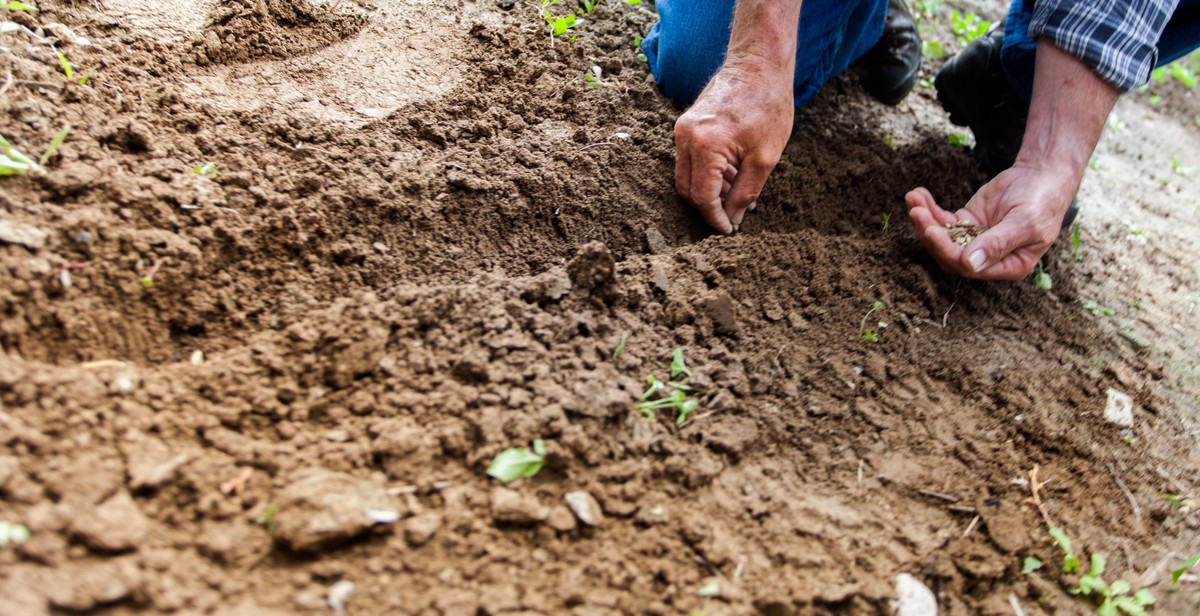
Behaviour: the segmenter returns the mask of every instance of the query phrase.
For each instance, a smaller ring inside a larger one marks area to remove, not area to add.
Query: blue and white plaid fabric
[[[1147,82],[1158,58],[1157,43],[1179,0],[1036,0],[1028,36],[1036,40],[1042,38],[1081,60],[1095,71],[1099,76],[1122,92],[1130,91]]]

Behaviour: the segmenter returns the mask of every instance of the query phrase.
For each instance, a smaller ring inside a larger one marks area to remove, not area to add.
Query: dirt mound
[[[89,83],[66,82],[36,38],[12,40],[15,83],[4,99],[3,136],[34,154],[69,122],[72,133],[39,175],[4,178],[0,216],[38,242],[0,241],[0,517],[29,527],[29,540],[0,548],[0,613],[117,608],[190,613],[290,613],[346,604],[351,613],[887,613],[900,571],[930,586],[947,614],[1047,608],[1076,611],[1032,493],[1084,551],[1106,553],[1113,571],[1164,591],[1160,566],[1195,549],[1198,452],[1172,388],[1181,365],[1157,349],[1109,334],[1076,304],[1092,283],[1064,244],[1049,261],[1055,291],[960,281],[937,272],[904,222],[903,192],[922,184],[947,203],[963,203],[982,179],[968,156],[923,122],[934,103],[927,93],[886,114],[843,77],[800,114],[788,153],[738,236],[714,238],[673,196],[673,110],[657,93],[632,43],[651,18],[633,6],[606,3],[568,39],[549,40],[540,11],[519,3],[439,3],[411,0],[309,4],[269,0],[217,5],[196,37],[164,41],[152,10],[123,25],[86,6],[49,3],[38,16],[15,16],[33,28],[59,21],[97,42],[67,52]],[[675,410],[638,411],[650,375],[666,381],[677,348],[686,360],[697,409],[680,425]],[[484,474],[496,453],[544,440],[544,468],[503,488]],[[1134,395],[1136,428],[1124,434],[1101,419],[1109,386]],[[1163,611],[1190,606],[1196,587],[1159,595]],[[1163,269],[1187,287],[1196,273],[1164,260]],[[1048,562],[1043,573],[1020,574],[1028,554]],[[600,88],[582,77],[601,66]]]
[[[333,13],[341,3],[315,4],[306,0],[235,0],[217,4],[211,23],[207,26],[196,56],[197,65],[245,63],[266,58],[285,59],[306,55],[353,36],[368,22],[365,16]]]

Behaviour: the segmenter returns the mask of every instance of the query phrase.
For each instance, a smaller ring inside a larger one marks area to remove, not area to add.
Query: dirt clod
[[[492,490],[490,500],[493,519],[499,522],[517,524],[532,524],[545,521],[549,514],[549,510],[540,503],[535,497],[524,495],[512,489],[501,487],[497,487]]]
[[[71,531],[92,549],[103,552],[121,552],[136,549],[150,531],[151,522],[141,510],[127,492],[122,491],[116,494],[91,511],[78,514],[72,522]]]
[[[311,469],[298,473],[294,481],[277,495],[278,508],[274,519],[277,526],[276,539],[296,551],[309,551],[350,540],[378,524],[369,512],[376,511],[397,511],[398,506],[382,487],[373,482],[325,469]]]
[[[411,546],[416,547],[423,545],[432,539],[438,531],[442,524],[442,517],[437,511],[427,511],[416,515],[404,522],[404,537]]]
[[[613,278],[615,271],[615,261],[612,254],[603,242],[591,242],[580,247],[579,252],[568,264],[566,269],[574,285],[582,289],[593,290],[599,287]]]

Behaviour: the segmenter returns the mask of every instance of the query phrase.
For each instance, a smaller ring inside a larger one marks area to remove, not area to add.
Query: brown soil
[[[1,220],[43,230],[45,241],[0,242],[0,519],[29,527],[30,540],[0,548],[0,614],[57,612],[275,614],[325,610],[331,589],[356,614],[889,613],[897,573],[911,573],[934,590],[945,613],[1084,612],[1090,604],[1071,595],[1028,484],[1035,468],[1046,513],[1085,553],[1104,552],[1112,574],[1154,589],[1160,613],[1187,613],[1200,599],[1194,580],[1172,593],[1165,572],[1200,547],[1196,305],[1200,302],[1194,177],[1179,177],[1128,205],[1161,145],[1198,152],[1195,124],[1124,101],[1134,137],[1104,143],[1098,158],[1116,171],[1086,182],[1083,196],[1114,204],[1084,211],[1084,260],[1075,262],[1065,241],[1051,253],[1052,294],[1025,284],[978,284],[938,273],[905,223],[903,193],[924,184],[945,204],[963,203],[982,180],[968,155],[949,144],[928,90],[894,110],[879,108],[845,77],[799,114],[791,147],[738,236],[712,238],[672,192],[674,109],[661,98],[631,44],[651,18],[623,3],[607,3],[568,40],[551,41],[538,11],[527,3],[402,1],[46,2],[41,13],[8,17],[54,39],[88,84],[68,83],[41,36],[7,35],[13,80],[1,100],[0,134],[35,155],[68,123],[74,129],[42,173],[0,181]],[[666,378],[673,349],[682,349],[704,392],[699,410],[679,428],[668,411],[649,424],[635,408],[649,375]],[[497,452],[544,438],[547,463],[538,475],[501,487],[484,472]],[[1109,387],[1134,396],[1136,425],[1126,433],[1101,418]],[[860,339],[864,313],[880,302],[878,343]],[[582,76],[595,64],[623,87],[588,89]],[[1108,321],[1079,306],[1091,298],[1119,308]],[[1022,576],[1024,556],[1039,555],[1048,567]],[[1144,245],[1126,224],[1130,216],[1157,239]]]

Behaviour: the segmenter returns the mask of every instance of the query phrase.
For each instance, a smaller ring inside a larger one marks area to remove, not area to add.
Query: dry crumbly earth
[[[345,611],[356,614],[717,614],[890,613],[897,573],[912,573],[954,614],[1087,613],[1094,605],[1074,596],[1030,491],[1033,469],[1048,521],[1065,528],[1081,554],[1106,554],[1111,575],[1154,590],[1159,614],[1192,614],[1200,596],[1194,576],[1172,590],[1167,572],[1200,547],[1200,367],[1200,181],[1170,165],[1200,168],[1200,102],[1173,82],[1123,99],[1083,187],[1079,261],[1064,239],[1048,257],[1055,288],[969,282],[940,273],[923,253],[904,216],[903,193],[924,184],[945,204],[963,203],[982,180],[968,154],[947,143],[948,124],[925,87],[894,110],[873,103],[845,76],[799,113],[792,143],[755,211],[734,238],[712,237],[674,196],[672,126],[678,112],[661,98],[632,44],[650,25],[649,7],[607,2],[566,40],[551,41],[536,5],[510,0],[43,1],[40,14],[8,13],[29,31],[4,36],[11,79],[1,98],[0,134],[35,155],[68,123],[71,134],[41,173],[0,181],[0,520],[27,525],[30,539],[0,547],[0,613],[285,614],[324,610],[352,582]],[[704,387],[699,410],[680,428],[668,411],[649,424],[634,407],[649,374],[663,378],[678,347]],[[538,476],[501,487],[484,472],[497,452],[544,438],[547,462]],[[1101,418],[1110,387],[1134,397],[1135,425],[1126,432]],[[603,519],[578,522],[563,497],[586,491]],[[67,82],[50,42],[67,57],[87,83]],[[996,19],[999,2],[954,4]],[[609,87],[588,88],[582,76],[598,65]],[[1019,571],[1028,554],[1048,563],[1032,575]],[[933,32],[956,49],[943,19]],[[878,343],[861,339],[863,323],[878,331]]]

